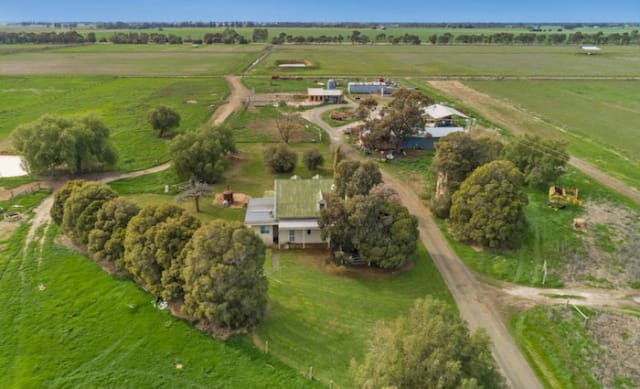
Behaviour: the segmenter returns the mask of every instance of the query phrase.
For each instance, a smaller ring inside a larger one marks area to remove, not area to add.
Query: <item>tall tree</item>
[[[359,194],[364,195],[368,193],[372,187],[382,182],[382,175],[377,165],[369,161],[365,162],[350,160],[346,160],[338,163],[334,178],[334,182],[336,186],[336,193],[342,197],[352,197]]]
[[[478,168],[464,181],[457,192],[453,194],[450,221],[451,229],[457,239],[492,248],[513,248],[519,245],[522,241],[526,232],[527,225],[524,212],[524,208],[528,202],[527,197],[522,188],[524,181],[522,173],[511,162],[503,160],[496,160]]]
[[[61,226],[63,231],[69,235],[75,242],[85,245],[88,243],[88,238],[89,234],[93,229],[97,219],[97,215],[104,203],[117,197],[117,194],[106,184],[94,182],[89,182],[81,186],[76,186],[72,191],[64,205],[64,213]]]
[[[119,197],[106,202],[102,206],[97,215],[93,230],[89,234],[87,248],[88,252],[96,259],[100,261],[105,260],[111,262],[115,262],[118,266],[122,266],[122,261],[124,254],[124,243],[126,227],[131,219],[140,212],[140,207],[123,198]]]
[[[196,318],[210,320],[218,325],[230,328],[236,328],[255,325],[263,318],[267,300],[266,295],[268,284],[263,268],[265,257],[265,246],[259,237],[252,231],[239,223],[218,220],[203,226],[196,231],[192,239],[185,249],[185,264],[183,272],[185,283],[185,290],[183,311]]]
[[[530,186],[540,189],[545,189],[556,180],[564,173],[566,165],[569,159],[569,155],[566,151],[567,143],[550,139],[543,139],[537,136],[524,135],[526,136],[516,138],[508,144],[505,150],[505,158],[515,164],[524,174],[525,183]]]
[[[451,307],[438,300],[429,297],[424,299],[417,300],[407,316],[400,317],[389,325],[380,321],[375,326],[369,341],[369,350],[361,364],[352,359],[350,369],[357,387],[365,389],[388,388],[506,388],[504,379],[500,374],[491,353],[489,339],[483,331],[476,331],[471,334],[465,324]]]
[[[178,176],[184,180],[191,180],[200,181],[206,183],[215,183],[219,181],[229,162],[228,158],[228,154],[235,150],[231,131],[226,128],[214,128],[206,127],[194,132],[190,132],[177,136],[171,143],[169,149],[173,157],[172,164]]]
[[[430,206],[437,216],[444,218],[449,216],[452,194],[458,190],[462,181],[478,167],[484,164],[499,158],[502,153],[503,146],[498,140],[486,137],[475,137],[465,132],[456,132],[443,137],[436,145],[436,153],[431,167],[436,177],[436,190]]]
[[[159,105],[154,109],[149,112],[148,120],[153,129],[159,132],[157,137],[162,137],[166,131],[170,130],[179,126],[181,118],[179,114],[173,109],[169,107],[163,105]]]
[[[75,189],[86,184],[86,181],[82,180],[73,180],[67,182],[64,186],[57,190],[54,195],[54,201],[50,213],[52,219],[56,224],[61,225],[63,220],[64,214],[64,207],[69,197]]]
[[[73,173],[82,173],[98,167],[114,164],[116,157],[115,151],[109,142],[109,129],[97,118],[91,115],[73,119],[68,119],[51,115],[45,115],[34,122],[20,126],[12,133],[12,141],[15,148],[23,157],[26,169],[31,173],[35,174],[49,172],[55,169],[65,167]]]
[[[125,269],[150,292],[169,301],[182,297],[184,281],[182,275],[184,259],[181,254],[182,250],[194,233],[200,226],[199,220],[185,212],[185,210],[177,206],[169,204],[162,204],[158,205],[150,205],[144,208],[134,217],[130,220],[125,233],[125,250],[123,264]]]

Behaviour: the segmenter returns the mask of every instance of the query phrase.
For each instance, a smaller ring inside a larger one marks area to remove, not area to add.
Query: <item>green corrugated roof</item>
[[[288,218],[307,218],[319,216],[319,202],[322,198],[322,192],[330,192],[333,181],[329,179],[290,179],[288,180],[280,179],[275,181],[275,185],[276,207],[275,211],[277,219]]]

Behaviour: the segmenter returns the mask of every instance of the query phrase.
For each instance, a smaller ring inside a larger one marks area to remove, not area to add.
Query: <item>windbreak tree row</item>
[[[263,269],[266,248],[258,236],[238,222],[215,221],[204,224],[180,207],[172,204],[149,205],[142,209],[118,195],[105,184],[73,180],[56,192],[51,213],[52,218],[70,239],[86,248],[89,255],[96,260],[109,262],[125,272],[144,289],[168,302],[182,303],[182,312],[190,317],[226,328],[234,329],[256,325],[264,316],[268,284]]]

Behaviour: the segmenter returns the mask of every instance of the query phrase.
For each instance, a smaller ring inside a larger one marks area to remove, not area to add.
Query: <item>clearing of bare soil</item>
[[[602,353],[597,353],[594,357],[592,372],[596,378],[605,388],[620,387],[616,382],[617,377],[626,377],[634,382],[626,387],[640,387],[640,381],[640,335],[640,317],[609,312],[600,312],[589,319],[588,331],[594,341],[602,349]]]
[[[601,203],[587,202],[584,206],[585,212],[583,217],[586,221],[586,227],[584,243],[585,247],[585,255],[575,255],[568,264],[567,271],[562,275],[568,287],[583,286],[594,287],[623,288],[628,287],[630,283],[640,282],[640,242],[637,238],[640,234],[640,215],[630,209],[614,205],[610,203]]]

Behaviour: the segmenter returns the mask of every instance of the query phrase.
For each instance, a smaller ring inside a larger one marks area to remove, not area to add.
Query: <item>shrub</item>
[[[289,173],[294,170],[298,159],[297,153],[293,152],[286,144],[282,143],[276,146],[272,146],[267,148],[264,153],[264,163],[275,173]]]

